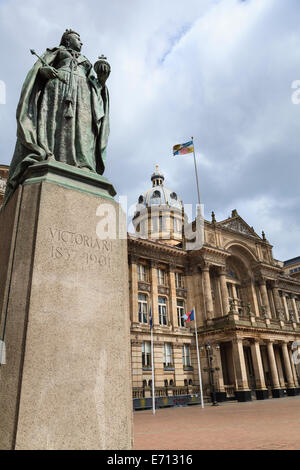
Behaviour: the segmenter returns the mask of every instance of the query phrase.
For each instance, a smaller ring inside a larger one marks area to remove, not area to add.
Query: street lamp
[[[219,406],[219,404],[216,399],[216,393],[214,379],[214,373],[216,369],[212,366],[213,360],[213,352],[211,344],[207,341],[206,346],[208,364],[209,378],[212,396],[212,406]],[[218,349],[219,347],[217,344],[216,348]]]

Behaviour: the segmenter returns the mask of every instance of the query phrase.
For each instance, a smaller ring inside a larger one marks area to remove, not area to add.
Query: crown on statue
[[[61,41],[61,45],[63,45],[67,37],[71,34],[76,34],[77,36],[81,36],[77,32],[71,29],[66,29],[62,36]]]

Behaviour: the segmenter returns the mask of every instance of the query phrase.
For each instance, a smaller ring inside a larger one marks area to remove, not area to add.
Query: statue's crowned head
[[[71,29],[66,29],[66,30],[63,34],[61,40],[60,45],[63,46],[77,50],[80,50],[82,45],[82,42],[81,42],[79,33],[76,32]]]

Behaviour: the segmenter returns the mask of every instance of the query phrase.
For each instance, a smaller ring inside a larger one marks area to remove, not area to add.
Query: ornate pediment
[[[242,218],[238,217],[236,218],[232,218],[220,223],[217,225],[221,225],[223,227],[239,233],[243,235],[251,236],[256,238],[260,238],[256,233],[252,227],[248,226],[248,225]]]

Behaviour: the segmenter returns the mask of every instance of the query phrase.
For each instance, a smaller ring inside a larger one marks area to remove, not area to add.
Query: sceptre
[[[36,50],[30,49],[31,54],[36,56],[42,63],[44,66],[49,67],[50,67],[49,64],[46,63],[35,51]],[[57,69],[56,69],[53,67],[50,68],[55,72],[57,78],[61,81],[66,84],[68,83],[65,79],[59,76]]]

